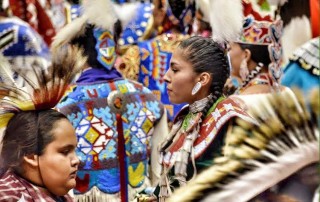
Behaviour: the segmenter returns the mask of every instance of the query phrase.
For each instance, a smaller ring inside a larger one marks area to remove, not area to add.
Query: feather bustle
[[[170,200],[175,202],[184,201],[246,201],[251,199],[260,193],[304,167],[308,165],[319,161],[319,149],[318,145],[319,137],[318,131],[319,105],[319,89],[312,92],[311,99],[306,102],[303,98],[301,93],[296,93],[296,97],[285,94],[271,94],[266,101],[261,103],[259,107],[255,108],[254,117],[259,121],[258,125],[246,124],[240,121],[235,121],[239,124],[232,129],[231,134],[228,134],[227,145],[224,149],[225,156],[215,159],[214,163],[211,167],[199,174],[195,180],[189,182],[186,186],[176,190]],[[310,107],[311,111],[306,108],[306,103],[310,103]]]

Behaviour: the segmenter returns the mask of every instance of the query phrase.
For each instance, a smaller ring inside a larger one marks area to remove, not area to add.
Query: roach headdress
[[[84,64],[86,59],[82,56],[82,52],[78,49],[64,46],[58,49],[52,55],[52,64],[47,71],[37,68],[35,63],[33,69],[34,76],[33,79],[27,75],[17,70],[18,74],[23,77],[27,84],[27,88],[19,88],[15,83],[10,72],[12,71],[9,64],[4,57],[0,57],[0,72],[5,79],[0,85],[0,128],[5,127],[10,119],[16,114],[23,111],[34,110],[44,110],[53,108],[58,103],[65,92],[68,86],[72,81],[76,75],[81,69]],[[13,70],[19,69],[19,67],[13,67]]]

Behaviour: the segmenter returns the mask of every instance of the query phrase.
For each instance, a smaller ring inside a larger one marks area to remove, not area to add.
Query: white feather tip
[[[244,16],[243,15],[243,9],[242,5],[241,0],[209,0],[210,12],[210,22],[212,29],[212,37],[215,41],[219,42],[232,41],[236,41],[240,34],[242,29]]]

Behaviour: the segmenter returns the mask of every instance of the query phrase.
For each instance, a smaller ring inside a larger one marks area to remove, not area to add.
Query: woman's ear
[[[211,76],[208,72],[204,72],[200,74],[200,81],[198,82],[201,82],[202,86],[206,86],[207,84],[211,84]]]
[[[23,157],[23,160],[25,163],[26,164],[29,166],[33,167],[37,167],[38,165],[38,157],[40,156],[33,154],[29,154],[31,155],[27,155]]]
[[[245,59],[247,62],[248,63],[251,59],[251,51],[249,49],[245,49],[244,51]]]

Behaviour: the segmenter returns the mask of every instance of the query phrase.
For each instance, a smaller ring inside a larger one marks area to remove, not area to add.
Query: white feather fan
[[[212,37],[215,41],[219,42],[232,41],[236,41],[240,35],[242,29],[244,17],[243,14],[243,10],[241,0],[209,0],[210,16],[210,24],[212,28]]]

